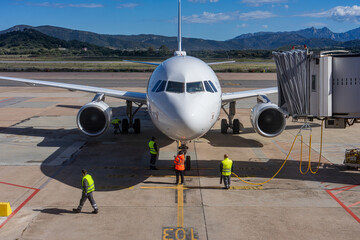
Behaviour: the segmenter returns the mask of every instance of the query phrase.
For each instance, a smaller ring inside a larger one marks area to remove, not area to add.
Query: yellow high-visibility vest
[[[151,140],[149,143],[149,147],[151,155],[152,154],[157,154],[157,152],[154,146],[155,144],[155,142]]]
[[[120,120],[118,119],[113,119],[111,123],[114,125],[117,124],[121,123],[120,122]]]
[[[230,176],[231,174],[232,164],[233,164],[232,160],[231,160],[227,158],[225,158],[222,162],[222,167],[223,165],[222,171],[222,175],[225,176]]]
[[[84,190],[84,180],[86,179],[88,183],[88,188],[86,193],[89,193],[94,191],[95,189],[94,181],[93,180],[91,176],[91,175],[88,174],[86,175],[82,178],[82,186]]]

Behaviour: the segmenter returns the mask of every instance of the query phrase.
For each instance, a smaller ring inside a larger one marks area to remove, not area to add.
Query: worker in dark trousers
[[[233,171],[233,161],[229,159],[227,154],[224,155],[224,160],[221,162],[220,167],[221,176],[224,182],[225,187],[223,188],[225,189],[229,189],[230,187],[231,174]]]
[[[159,153],[157,145],[155,141],[155,137],[152,137],[152,138],[148,145],[149,145],[150,155],[150,169],[153,170],[158,170],[155,165],[156,163],[156,162],[158,155],[158,151]]]
[[[121,123],[120,119],[116,118],[111,121],[113,122],[111,122],[114,128],[114,134],[116,134],[120,133],[120,123]]]
[[[175,157],[174,164],[175,164],[176,180],[176,184],[179,184],[179,180],[179,176],[181,176],[181,182],[180,184],[183,184],[184,182],[184,176],[185,164],[185,159],[184,155],[182,151],[179,151],[178,155],[173,157]]]
[[[82,179],[82,196],[78,207],[73,209],[74,212],[76,213],[80,213],[83,206],[87,198],[89,200],[93,208],[94,209],[92,213],[96,214],[98,213],[98,209],[95,201],[93,197],[93,192],[95,189],[95,187],[93,179],[92,179],[91,175],[87,174],[87,172],[84,168],[82,171],[83,178]]]

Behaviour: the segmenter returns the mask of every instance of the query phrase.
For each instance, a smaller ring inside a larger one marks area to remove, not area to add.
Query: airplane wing
[[[222,62],[217,62],[207,63],[208,65],[212,65],[225,64],[234,63],[237,61],[226,61]]]
[[[236,92],[222,93],[222,102],[225,103],[234,101],[240,99],[257,96],[260,95],[275,93],[279,92],[277,87],[272,87],[274,88],[268,88],[252,90]]]
[[[95,93],[102,93],[106,95],[107,96],[109,96],[122,99],[131,101],[143,104],[146,104],[146,93],[133,92],[125,91],[110,89],[81,85],[73,84],[60,83],[47,81],[36,80],[10,77],[0,76],[0,79],[6,80],[26,83],[32,85],[40,85],[54,87],[67,89],[73,91],[81,91]]]
[[[156,63],[144,62],[138,61],[128,60],[124,60],[122,61],[136,63],[143,64],[152,65],[159,66],[160,64],[161,63]]]

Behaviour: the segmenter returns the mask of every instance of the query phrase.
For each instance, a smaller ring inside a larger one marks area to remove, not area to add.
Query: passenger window
[[[215,86],[212,82],[213,81],[208,81],[209,83],[212,87],[215,92],[218,92]]]
[[[179,93],[183,93],[184,91],[184,83],[180,82],[177,82],[169,81],[167,87],[166,91],[169,92]]]
[[[213,94],[214,91],[211,87],[209,83],[207,82],[209,81],[204,81],[205,88],[207,92],[212,92]]]
[[[155,92],[161,82],[161,80],[158,80],[154,87],[153,86],[152,92]]]
[[[165,90],[166,82],[167,81],[162,81],[157,90],[155,91],[157,92],[161,92]]]
[[[187,89],[185,90],[189,93],[200,92],[204,91],[203,85],[202,82],[189,82],[191,83],[187,83],[186,86]]]

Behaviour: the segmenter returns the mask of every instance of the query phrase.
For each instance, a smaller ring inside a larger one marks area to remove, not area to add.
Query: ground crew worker
[[[95,189],[95,187],[93,179],[92,179],[91,175],[87,174],[87,172],[84,168],[82,171],[83,178],[82,179],[82,196],[78,207],[73,209],[74,212],[76,213],[80,213],[83,206],[87,198],[89,200],[93,208],[94,209],[92,213],[96,214],[98,213],[98,209],[95,201],[93,197],[93,192]]]
[[[111,122],[114,128],[114,134],[116,134],[120,133],[120,121],[121,123],[120,118],[119,120],[116,116],[116,118],[111,121],[113,122]]]
[[[176,184],[179,184],[179,175],[181,176],[181,182],[180,184],[183,184],[184,182],[184,176],[185,164],[185,159],[184,155],[182,151],[179,151],[178,155],[173,157],[175,157],[174,164],[175,164],[176,180]]]
[[[152,139],[149,143],[148,146],[149,144],[150,155],[151,159],[150,157],[150,169],[153,170],[158,170],[155,165],[158,155],[158,149],[157,145],[155,141],[155,137],[152,137]]]
[[[233,161],[229,159],[227,154],[224,155],[224,160],[221,162],[220,167],[221,176],[224,181],[224,185],[225,185],[224,189],[228,189],[230,188],[230,184],[231,174],[233,171]]]

